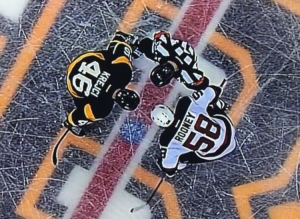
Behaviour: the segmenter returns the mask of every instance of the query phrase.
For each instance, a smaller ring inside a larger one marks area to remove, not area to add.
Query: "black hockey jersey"
[[[130,82],[132,78],[131,52],[131,48],[127,43],[116,41],[108,50],[96,52],[88,52],[79,56],[69,65],[67,75],[67,89],[74,99],[78,108],[78,103],[83,106],[89,103],[93,108],[97,109],[95,114],[102,118],[106,117],[112,110],[114,103],[113,95],[116,90],[125,88]]]
[[[88,97],[100,98],[104,96],[110,96],[114,93],[116,89],[121,88],[125,88],[131,80],[132,76],[131,71],[125,71],[116,64],[122,63],[126,63],[131,69],[131,64],[128,58],[124,56],[118,57],[114,57],[111,55],[106,55],[109,53],[106,51],[104,52],[91,52],[83,54],[76,58],[70,65],[68,69],[67,82],[68,90],[70,91],[71,95],[77,98],[90,98]]]

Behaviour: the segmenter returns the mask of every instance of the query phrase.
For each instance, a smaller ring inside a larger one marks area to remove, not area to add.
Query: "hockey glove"
[[[185,84],[186,87],[192,90],[198,91],[203,90],[205,90],[209,85],[209,81],[207,77],[203,76],[200,80],[191,84]]]
[[[229,108],[229,106],[223,99],[219,98],[217,102],[213,104],[210,104],[207,109],[207,111],[210,116],[215,116],[213,115],[219,114],[227,116],[227,111]]]
[[[170,178],[174,177],[177,172],[177,169],[175,168],[170,169],[166,168],[163,167],[162,162],[162,158],[158,158],[156,161],[156,163],[159,169],[165,173],[167,177],[171,177]]]
[[[153,41],[149,38],[148,37],[146,38],[139,40],[141,41],[137,40],[133,43],[131,45],[133,53],[132,55],[135,60],[144,54],[145,54],[146,57],[151,59],[152,61],[154,58],[152,52]]]
[[[63,124],[65,128],[66,127],[69,130],[75,135],[79,137],[83,137],[85,134],[84,130],[80,127],[78,126],[74,126],[71,124],[70,123],[68,120],[69,119],[66,119]]]

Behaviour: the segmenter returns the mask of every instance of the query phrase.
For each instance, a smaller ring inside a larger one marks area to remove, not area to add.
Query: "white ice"
[[[30,0],[0,0],[0,14],[6,18],[16,23],[18,23],[18,22],[26,8]]]
[[[58,203],[68,208],[63,218],[64,219],[66,219],[71,218],[72,214],[74,211],[81,198],[92,175],[91,171],[89,171],[79,166],[75,166],[71,172],[60,193],[57,198]]]

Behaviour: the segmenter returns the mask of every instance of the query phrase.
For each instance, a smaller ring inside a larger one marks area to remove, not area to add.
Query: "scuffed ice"
[[[216,31],[249,51],[256,71],[259,90],[237,127],[237,136],[239,147],[230,155],[219,161],[192,166],[167,181],[175,187],[182,218],[199,219],[218,218],[222,219],[239,218],[232,188],[237,186],[273,177],[285,167],[288,158],[293,150],[298,150],[295,145],[299,136],[300,62],[299,50],[300,40],[300,17],[271,0],[250,1],[246,0],[233,0],[217,27]],[[123,18],[131,1],[106,1],[68,1],[56,20],[40,49],[34,57],[25,77],[3,115],[0,124],[0,218],[9,219],[21,218],[16,212],[17,207],[36,174],[54,139],[61,128],[61,124],[66,115],[73,107],[73,103],[66,90],[65,79],[66,67],[73,58],[84,51],[104,49]],[[36,208],[56,218],[63,218],[68,208],[59,204],[56,198],[76,164],[87,170],[92,167],[95,156],[82,151],[72,145],[66,151],[59,165],[48,179],[44,189],[38,197]],[[0,59],[0,81],[2,86],[31,32],[47,1],[30,1],[19,23],[14,23],[0,16],[0,35],[7,37],[7,43]],[[291,173],[289,183],[278,190],[256,195],[249,200],[254,217],[259,219],[270,218],[268,211],[270,207],[291,202],[299,202],[299,170],[295,162],[295,171]],[[208,43],[201,56],[224,71],[229,78],[223,98],[232,106],[243,88],[243,80],[239,62],[213,45]],[[169,29],[172,22],[150,10],[145,10],[132,32],[142,37],[157,29]],[[110,116],[89,128],[88,137],[102,144],[106,142],[115,123],[119,122],[121,111],[117,106]],[[149,118],[139,111],[139,121],[132,121],[127,118],[119,131],[127,142],[136,143],[141,141],[149,128],[141,123]],[[148,139],[149,147],[143,157],[140,165],[147,170],[160,176],[160,172],[154,161],[159,154],[157,143],[158,132],[154,139]],[[132,177],[126,185],[126,191],[143,200],[147,200],[152,190]],[[166,218],[168,207],[163,204],[163,197],[156,195],[150,204],[154,218]],[[135,68],[135,83],[142,78],[144,72]],[[185,3],[181,0],[168,1],[180,8]],[[158,98],[146,92],[152,98]]]

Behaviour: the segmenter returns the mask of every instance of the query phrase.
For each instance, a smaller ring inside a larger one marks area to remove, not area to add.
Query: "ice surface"
[[[290,218],[298,219],[300,214],[298,168],[300,148],[299,133],[300,49],[300,4],[298,0],[260,0],[256,1],[242,0],[140,0],[110,1],[106,0],[68,1],[64,0],[18,1],[18,6],[14,5],[16,1],[0,1],[0,81],[1,85],[0,92],[0,219],[44,219],[49,218],[96,219],[105,217],[120,218],[119,214],[130,215],[128,210],[145,202],[159,181],[161,174],[154,161],[158,154],[157,139],[160,132],[157,127],[150,125],[149,110],[156,102],[166,102],[172,106],[179,96],[188,93],[181,85],[176,84],[163,89],[154,88],[148,80],[148,75],[154,64],[144,59],[134,62],[135,72],[134,82],[143,99],[142,107],[133,114],[123,113],[117,106],[109,117],[92,126],[86,139],[79,139],[69,136],[61,150],[63,154],[56,169],[50,162],[51,148],[60,134],[61,124],[66,114],[73,108],[73,103],[66,90],[65,79],[66,67],[73,58],[84,51],[104,49],[117,28],[126,29],[141,37],[148,36],[156,30],[169,29],[178,38],[185,39],[197,48],[200,57],[200,65],[214,83],[220,83],[225,74],[228,80],[223,97],[231,106],[231,115],[236,126],[239,146],[232,154],[218,161],[192,166],[166,181],[145,210],[146,214],[158,219],[164,218],[175,219],[241,218],[274,219]],[[111,205],[112,201],[119,204],[118,211]]]

